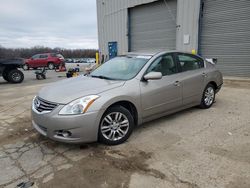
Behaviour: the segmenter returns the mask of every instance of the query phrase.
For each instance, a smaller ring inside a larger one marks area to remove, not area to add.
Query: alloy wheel
[[[18,82],[20,81],[21,77],[22,76],[18,73],[13,73],[12,76],[13,81]]]
[[[204,103],[208,106],[209,106],[213,103],[215,95],[215,92],[213,87],[208,87],[205,92],[204,99]]]
[[[124,114],[120,112],[112,112],[104,117],[101,123],[101,125],[100,129],[103,136],[108,140],[112,141],[116,141],[120,140],[125,137],[128,132],[130,124],[129,125],[129,121],[125,114]]]

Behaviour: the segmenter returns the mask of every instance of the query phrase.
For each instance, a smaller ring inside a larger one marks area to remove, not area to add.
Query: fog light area
[[[67,138],[71,136],[72,134],[70,131],[66,130],[60,130],[56,132],[56,135],[62,137]]]

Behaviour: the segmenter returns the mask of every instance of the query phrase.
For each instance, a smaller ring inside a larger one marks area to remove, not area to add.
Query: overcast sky
[[[0,0],[0,45],[6,47],[31,47],[35,46],[58,47],[69,48],[73,49],[78,48],[98,48],[97,35],[96,4],[96,0]]]

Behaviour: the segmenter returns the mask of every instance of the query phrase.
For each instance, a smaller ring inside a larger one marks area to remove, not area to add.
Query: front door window
[[[177,73],[178,71],[177,65],[176,64],[174,60],[172,55],[168,54],[166,55],[164,55],[155,60],[153,64],[151,65],[147,71],[147,73],[152,72],[161,72],[163,76],[171,75]]]

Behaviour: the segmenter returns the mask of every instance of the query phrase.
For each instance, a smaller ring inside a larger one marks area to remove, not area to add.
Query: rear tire
[[[202,99],[200,104],[200,108],[205,109],[206,109],[210,108],[213,104],[215,100],[215,88],[212,84],[208,84],[205,89],[203,93]]]
[[[8,72],[8,78],[9,82],[14,83],[20,83],[22,82],[24,78],[24,74],[19,70],[18,69],[14,69]]]
[[[51,70],[55,69],[55,65],[52,63],[48,63],[48,68]]]
[[[134,119],[129,110],[121,106],[113,106],[115,107],[110,107],[104,114],[101,120],[99,127],[98,135],[99,141],[107,145],[117,145],[122,143],[126,141],[130,136],[133,130],[134,126]]]

